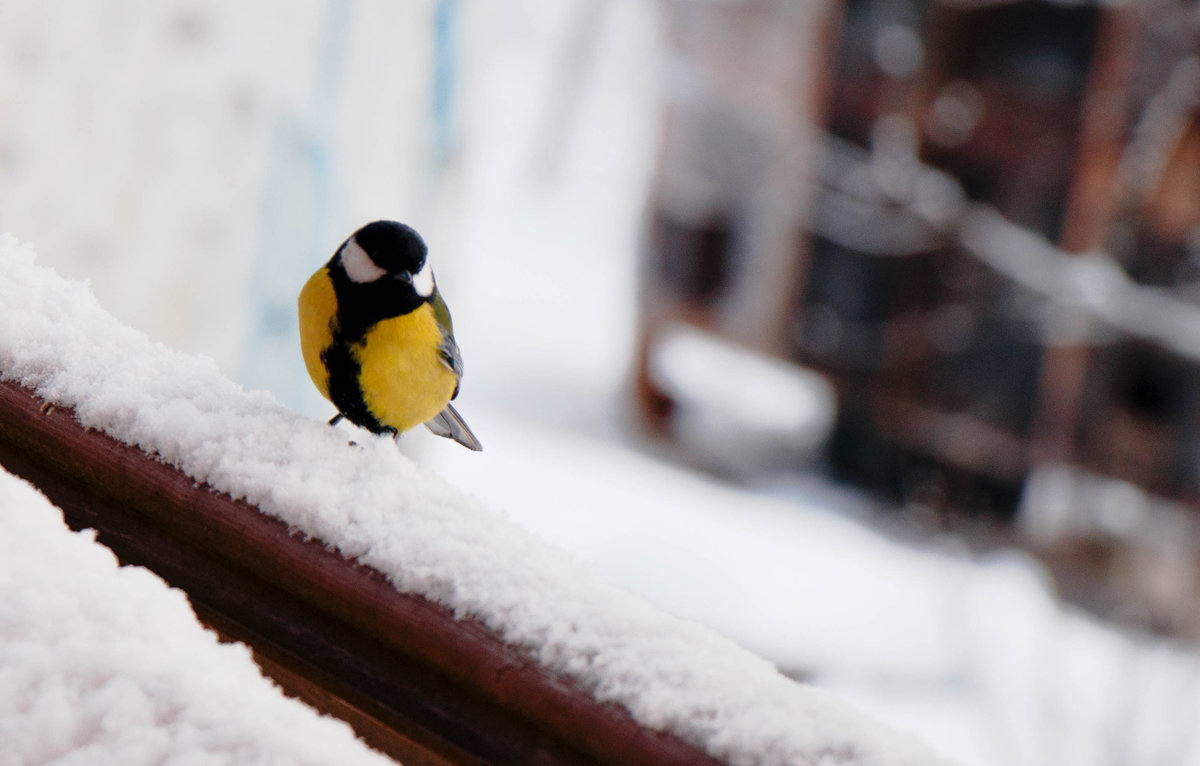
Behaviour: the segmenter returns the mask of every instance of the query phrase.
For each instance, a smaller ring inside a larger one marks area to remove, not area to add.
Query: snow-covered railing
[[[34,483],[60,508],[73,528],[89,528],[125,562],[146,567],[189,594],[198,615],[221,633],[250,645],[279,682],[312,704],[353,724],[366,741],[402,759],[432,753],[458,763],[475,758],[514,763],[715,763],[693,746],[642,727],[617,705],[599,703],[571,680],[548,672],[472,618],[457,619],[452,610],[414,594],[400,593],[376,570],[348,561],[313,538],[290,532],[287,525],[192,479],[139,450],[79,424],[70,410],[49,406],[16,384],[0,381],[0,465]]]
[[[662,613],[402,456],[389,441],[358,433],[350,446],[345,432],[296,415],[264,392],[246,392],[220,374],[211,361],[174,352],[119,323],[99,307],[87,289],[35,264],[32,251],[0,236],[0,381],[0,465],[31,479],[78,525],[99,528],[100,538],[131,563],[144,563],[189,592],[203,618],[230,636],[248,641],[271,672],[322,709],[345,717],[376,745],[402,757],[523,763],[923,764],[940,762],[925,746],[867,719],[830,694],[789,681],[770,665],[707,628]]]

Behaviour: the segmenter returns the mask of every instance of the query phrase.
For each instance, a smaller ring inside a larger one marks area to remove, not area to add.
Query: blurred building
[[[847,0],[809,3],[750,0],[738,3],[666,2],[670,80],[647,246],[638,394],[648,421],[670,434],[677,404],[655,361],[660,339],[681,324],[823,373],[837,391],[837,414],[824,458],[832,474],[959,526],[1015,519],[1047,550],[1085,538],[1123,538],[1102,556],[1105,572],[1116,570],[1112,550],[1156,544],[1136,541],[1145,523],[1097,523],[1097,486],[1142,492],[1139,506],[1200,508],[1200,16],[1197,3],[1150,2],[1134,6],[1094,3]],[[1192,524],[1176,541],[1200,539]]]

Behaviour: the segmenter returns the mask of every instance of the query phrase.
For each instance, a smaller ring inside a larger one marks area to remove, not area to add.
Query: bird
[[[454,337],[450,312],[437,287],[424,239],[411,227],[395,221],[381,220],[363,225],[339,246],[331,258],[308,279],[299,293],[298,306],[301,351],[309,375],[321,394],[337,408],[337,414],[329,421],[332,426],[344,419],[373,433],[388,434],[398,441],[400,434],[424,423],[432,432],[478,452],[482,445],[450,402],[457,397],[463,372],[461,353]]]

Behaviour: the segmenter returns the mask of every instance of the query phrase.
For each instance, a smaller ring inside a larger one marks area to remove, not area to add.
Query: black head
[[[342,245],[330,263],[331,267],[339,265],[346,280],[353,285],[378,287],[384,293],[393,293],[397,290],[409,290],[422,300],[430,298],[435,288],[432,272],[427,261],[427,248],[419,234],[409,226],[394,221],[376,221],[361,228]]]
[[[427,247],[420,235],[412,228],[402,223],[391,221],[377,221],[366,225],[355,232],[352,238],[367,254],[376,266],[393,275],[404,273],[416,274],[425,264],[427,253]]]

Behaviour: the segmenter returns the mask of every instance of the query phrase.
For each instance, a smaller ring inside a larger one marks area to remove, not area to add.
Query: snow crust
[[[0,239],[0,375],[32,389],[49,401],[74,408],[79,421],[157,456],[193,477],[252,504],[385,574],[399,590],[418,593],[489,626],[510,643],[523,647],[548,668],[575,678],[600,700],[621,703],[645,726],[670,731],[732,764],[923,764],[940,762],[925,746],[858,713],[834,695],[789,681],[767,662],[706,627],[670,616],[622,589],[398,453],[390,439],[341,430],[296,415],[263,391],[246,392],[223,376],[211,360],[176,352],[117,322],[98,305],[85,284],[67,281],[35,263],[33,250],[4,234]],[[560,503],[570,506],[570,490],[563,490]]]
[[[285,696],[260,674],[245,645],[222,644],[196,621],[185,596],[142,567],[120,567],[114,555],[90,534],[69,531],[59,511],[27,483],[0,470],[0,764],[118,764],[125,766],[160,764],[341,764],[381,766],[392,761],[366,748],[343,721],[321,716],[303,704]]]

